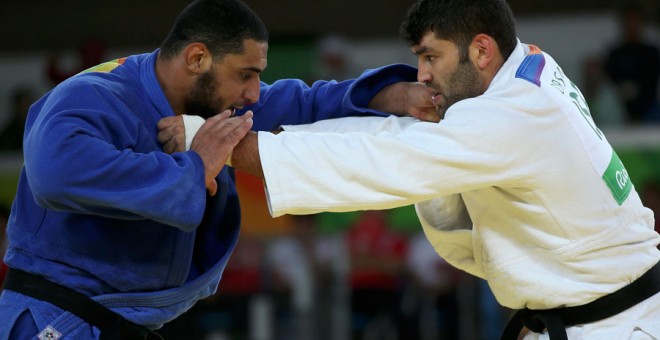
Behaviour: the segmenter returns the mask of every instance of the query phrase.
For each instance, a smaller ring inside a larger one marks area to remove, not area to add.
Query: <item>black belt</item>
[[[101,333],[100,339],[105,340],[163,340],[160,335],[144,327],[131,322],[85,295],[71,289],[49,281],[41,277],[19,270],[9,268],[4,283],[4,288],[13,291],[50,303],[72,313],[81,319],[99,329]]]
[[[523,325],[533,332],[540,333],[547,329],[550,339],[555,340],[567,340],[566,327],[599,321],[622,312],[654,295],[660,291],[660,261],[642,276],[630,284],[611,294],[602,297],[585,305],[544,310],[521,309],[516,312],[507,325],[501,336],[500,340],[517,340]]]

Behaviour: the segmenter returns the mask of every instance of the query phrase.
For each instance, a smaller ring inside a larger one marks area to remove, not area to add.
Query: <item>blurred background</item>
[[[497,339],[510,311],[499,307],[483,281],[452,268],[434,253],[422,233],[412,207],[383,211],[273,218],[268,215],[261,181],[239,172],[237,178],[244,217],[241,238],[220,284],[219,292],[161,330],[166,339]],[[553,56],[587,99],[594,119],[618,152],[645,203],[660,215],[660,117],[658,85],[660,33],[660,1],[644,0],[634,3],[637,11],[623,14],[622,8],[634,4],[629,0],[571,0],[537,1],[509,0],[517,18],[518,34],[522,42],[535,44]],[[0,223],[2,230],[11,206],[22,161],[21,137],[24,116],[30,104],[58,83],[77,72],[104,61],[157,48],[176,16],[189,1],[1,0],[0,9]],[[409,50],[398,37],[398,27],[412,0],[353,0],[281,1],[245,0],[270,28],[269,66],[262,78],[266,83],[283,78],[343,80],[357,76],[362,70],[396,62],[416,64]]]

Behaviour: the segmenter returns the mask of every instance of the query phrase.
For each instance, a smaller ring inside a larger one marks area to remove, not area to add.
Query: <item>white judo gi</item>
[[[594,124],[582,95],[551,57],[533,46],[519,43],[484,94],[453,104],[440,123],[423,122],[410,118],[348,118],[301,126],[287,126],[281,134],[259,133],[259,147],[270,209],[273,216],[392,208],[414,204],[426,235],[440,256],[456,267],[487,280],[498,301],[508,308],[544,309],[583,305],[628,285],[660,260],[660,237],[654,230],[653,212],[644,207],[621,162],[603,134]],[[660,338],[660,294],[656,295],[624,312],[598,322],[566,329],[570,339],[597,339]],[[547,334],[529,333],[527,339],[547,338]]]

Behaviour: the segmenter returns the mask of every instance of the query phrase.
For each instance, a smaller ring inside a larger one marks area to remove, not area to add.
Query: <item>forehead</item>
[[[450,41],[438,38],[434,33],[430,31],[423,36],[420,41],[417,45],[412,46],[412,51],[415,55],[419,55],[427,53],[445,53],[457,49],[457,45]]]
[[[244,45],[243,53],[239,54],[227,54],[220,62],[221,65],[233,67],[257,72],[261,72],[267,67],[267,62],[268,42],[260,42],[250,39],[244,41],[243,47]]]

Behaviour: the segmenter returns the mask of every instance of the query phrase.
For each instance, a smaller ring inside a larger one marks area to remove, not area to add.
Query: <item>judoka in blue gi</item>
[[[199,300],[214,294],[239,235],[240,213],[232,168],[224,165],[234,145],[250,130],[271,130],[282,124],[298,124],[348,115],[395,113],[436,112],[424,87],[414,83],[416,72],[396,64],[368,71],[354,81],[319,81],[309,86],[299,80],[280,80],[269,85],[260,82],[260,75],[267,65],[268,31],[257,15],[239,0],[197,0],[183,10],[160,47],[153,52],[116,59],[87,70],[61,83],[31,106],[25,129],[23,166],[8,225],[9,248],[4,259],[11,269],[0,299],[0,339],[39,339],[157,338],[156,329],[188,310]],[[209,117],[192,144],[191,151],[166,154],[157,140],[157,123],[161,118],[186,113]]]

